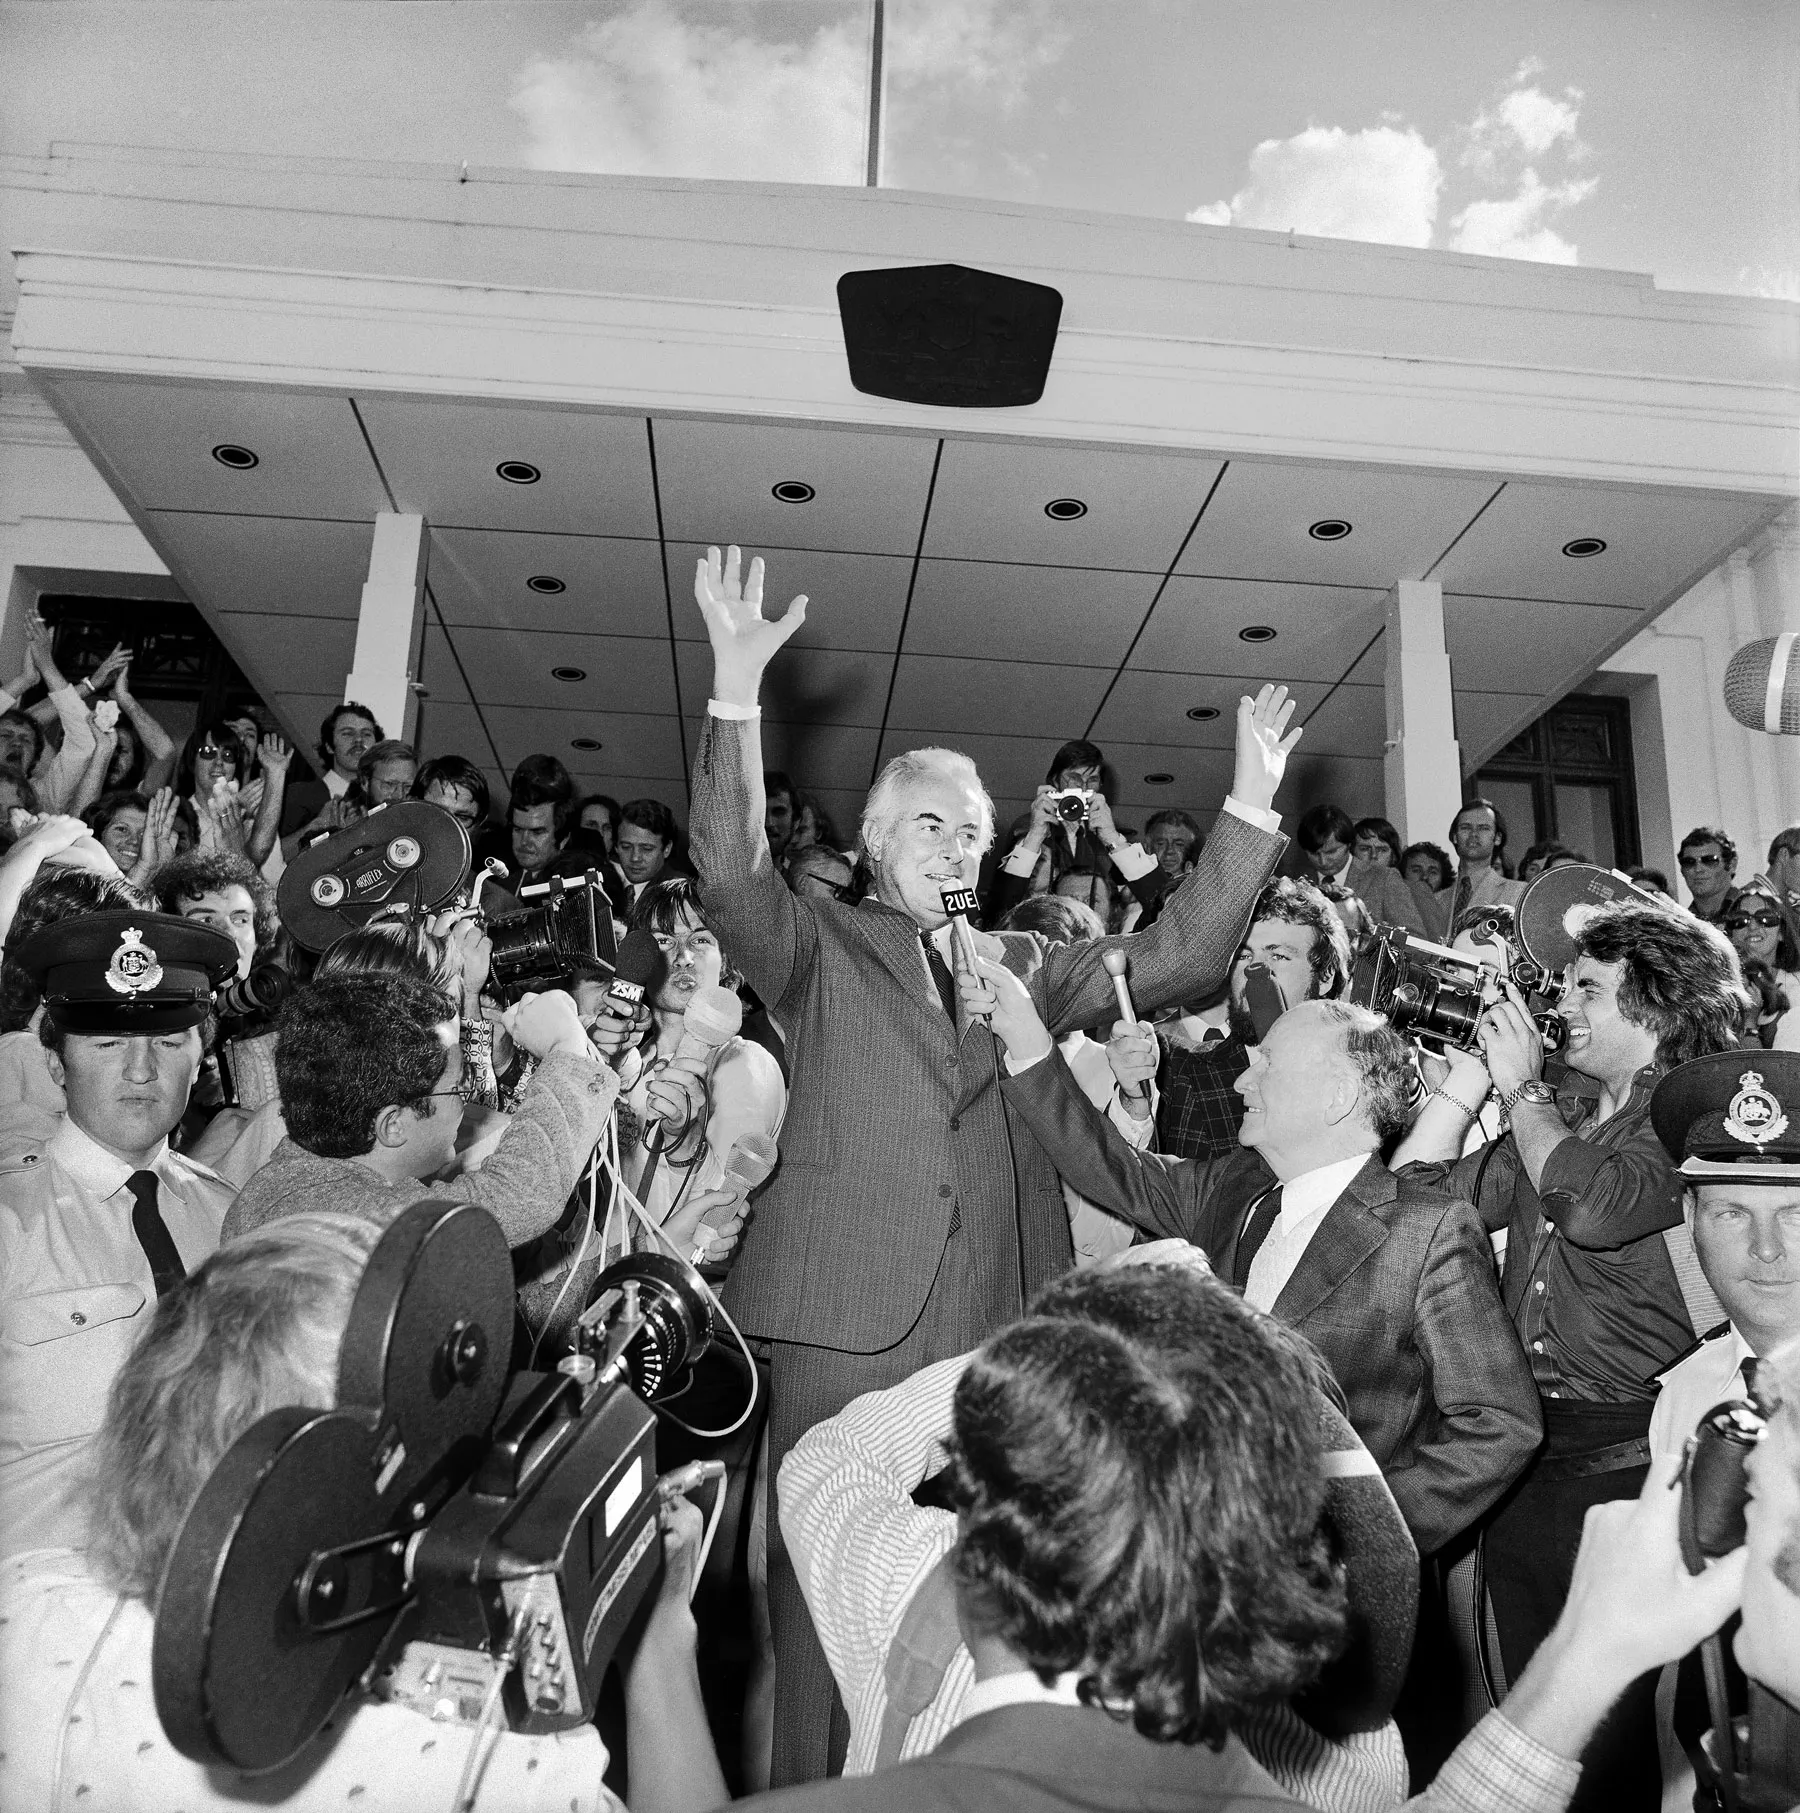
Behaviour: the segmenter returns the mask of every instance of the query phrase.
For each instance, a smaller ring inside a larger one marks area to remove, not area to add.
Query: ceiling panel
[[[373,537],[372,522],[335,522],[217,515],[153,514],[153,536],[197,602],[210,609],[357,618]]]
[[[1124,812],[1127,822],[1140,832],[1149,813],[1169,806],[1192,810],[1196,805],[1215,809],[1230,789],[1235,759],[1229,749],[1174,749],[1165,745],[1137,742],[1117,742],[1103,745],[1117,777],[1118,804],[1114,816]],[[1169,783],[1152,783],[1143,777],[1153,773],[1169,773],[1175,778]]]
[[[881,724],[892,665],[890,657],[852,651],[800,647],[783,650],[765,676],[763,695],[765,718],[770,721],[805,722],[876,728]],[[705,644],[680,644],[678,654],[682,704],[688,715],[697,719],[709,696],[712,676],[712,654]]]
[[[1057,739],[1037,735],[1020,738],[962,733],[954,738],[954,747],[975,761],[983,782],[996,799],[1006,798],[1029,802],[1042,780],[1046,762],[1057,746]],[[881,761],[885,763],[901,753],[932,744],[927,734],[890,728],[881,742]]]
[[[1191,456],[953,441],[945,444],[923,552],[934,557],[1166,572],[1220,468],[1220,462]],[[1073,498],[1087,506],[1075,520],[1057,521],[1046,515],[1047,504]]]
[[[657,526],[644,417],[467,403],[399,401],[376,397],[359,400],[364,423],[401,510],[420,513],[435,526],[547,531],[592,536],[657,537]],[[539,469],[538,481],[520,485],[501,480],[495,468],[503,462],[523,462]]]
[[[1716,561],[1770,515],[1772,500],[1725,493],[1711,495],[1511,482],[1430,577],[1441,581],[1446,591],[1573,601],[1644,609],[1661,604],[1675,588]],[[1569,558],[1560,551],[1568,542],[1586,536],[1606,541],[1605,552],[1589,558]]]
[[[119,379],[61,379],[53,385],[56,401],[86,427],[134,501],[143,509],[336,518],[368,522],[388,504],[346,397],[156,383]],[[249,471],[236,471],[214,459],[212,449],[227,444],[248,449],[259,462]]]
[[[348,674],[354,651],[356,625],[344,619],[222,611],[213,620],[227,648],[245,669],[264,675],[266,681],[280,676]]]
[[[1234,748],[1237,703],[1246,692],[1246,681],[1240,676],[1192,675],[1133,669],[1120,675],[1091,734],[1103,748],[1122,737],[1194,748]],[[1296,722],[1301,720],[1323,700],[1329,688],[1325,682],[1288,681],[1296,707]],[[1185,715],[1190,708],[1213,709],[1219,714],[1211,720],[1195,721]]]
[[[789,600],[803,593],[808,599],[808,618],[789,646],[893,652],[904,613],[912,565],[910,557],[807,550],[779,550],[765,562],[765,613],[784,613]],[[666,554],[676,639],[702,643],[708,639],[704,619],[695,600],[696,561],[707,552],[704,543],[671,543]],[[744,573],[758,549],[745,543]]]
[[[668,806],[684,833],[687,825],[689,804],[686,788],[681,782],[634,773],[618,773],[602,770],[585,770],[572,773],[579,796],[597,793],[609,796],[623,805],[638,799],[654,799]]]
[[[1386,701],[1385,686],[1339,685],[1304,721],[1303,747],[1312,755],[1343,755],[1382,758],[1386,734]]]
[[[1379,591],[1177,577],[1170,580],[1132,657],[1132,669],[1240,675],[1259,684],[1266,680],[1337,681],[1383,626],[1385,594]],[[1274,628],[1275,640],[1253,643],[1242,640],[1238,632],[1247,627]]]
[[[655,637],[667,635],[660,546],[655,541],[510,532],[436,529],[432,533],[428,581],[446,623],[533,630],[567,630]],[[548,594],[527,584],[531,578],[559,581],[565,590]]]
[[[645,638],[534,634],[464,627],[452,631],[453,642],[485,705],[510,705],[557,710],[675,712],[673,673],[667,643]],[[574,683],[556,680],[550,670],[565,665],[581,670],[583,677]]]
[[[1306,754],[1297,749],[1288,768],[1278,803],[1290,835],[1301,814],[1319,804],[1336,804],[1354,819],[1370,816],[1385,816],[1385,765],[1382,759]]]
[[[460,755],[485,770],[495,767],[494,754],[475,709],[467,704],[432,697],[421,702],[417,732],[419,753],[423,761],[449,755]]]
[[[470,704],[470,692],[463,673],[455,662],[452,642],[428,611],[420,649],[417,680],[424,696],[445,703]]]
[[[1075,666],[1116,667],[1130,645],[1161,582],[1157,575],[928,560],[921,562],[904,644],[908,653],[1046,661]]]
[[[289,732],[298,756],[309,763],[315,760],[319,727],[325,717],[342,700],[341,692],[327,693],[278,691],[264,697]],[[304,778],[304,772],[297,764],[289,773],[295,779]]]
[[[765,717],[762,723],[762,743],[765,768],[784,770],[803,792],[821,787],[843,791],[865,792],[873,769],[878,732],[875,726],[858,727],[813,723],[786,723]],[[697,750],[703,726],[697,716],[686,720],[689,751]]]
[[[1459,690],[1543,692],[1557,688],[1618,638],[1635,630],[1637,613],[1607,607],[1549,603],[1531,599],[1448,596],[1444,598],[1445,640],[1451,663],[1452,684]]]
[[[955,736],[972,727],[1000,735],[1033,736],[1045,741],[1046,755],[1061,741],[1082,735],[1110,680],[1112,670],[926,656],[907,654],[900,659],[888,721],[892,728]]]
[[[807,548],[911,556],[916,549],[937,447],[935,437],[662,419],[655,423],[658,478],[665,532],[671,540],[738,544],[748,553],[770,548]],[[805,501],[782,501],[773,495],[774,486],[793,483],[809,486],[815,495]]]
[[[611,766],[681,785],[686,774],[676,717],[620,712],[571,711],[489,705],[484,713],[504,765],[510,770],[531,753],[548,753],[573,770],[578,763],[588,770]],[[599,739],[603,747],[598,751],[577,750],[572,745],[576,737]]]
[[[1278,465],[1232,460],[1178,566],[1180,573],[1387,587],[1398,580],[1421,578],[1497,489],[1495,481],[1341,466]],[[1309,526],[1327,520],[1349,522],[1352,533],[1333,542],[1312,537]]]

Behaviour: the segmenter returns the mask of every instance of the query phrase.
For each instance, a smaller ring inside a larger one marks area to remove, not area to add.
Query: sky
[[[1653,273],[1660,287],[1800,299],[1800,4],[1784,0],[1083,0],[888,0],[886,182],[890,186]],[[852,184],[863,179],[870,6],[861,0],[0,0],[0,151],[37,156],[55,139],[609,172]]]

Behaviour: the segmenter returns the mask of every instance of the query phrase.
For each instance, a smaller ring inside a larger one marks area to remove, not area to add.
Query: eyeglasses
[[[458,1085],[451,1089],[427,1092],[426,1099],[434,1099],[440,1097],[454,1097],[466,1103],[474,1099],[477,1085],[473,1077],[465,1075]]]
[[[1711,868],[1724,866],[1726,861],[1723,855],[1717,852],[1710,854],[1681,854],[1678,858],[1678,865],[1682,868],[1706,867]]]
[[[196,758],[221,759],[230,759],[235,752],[215,745],[209,742],[198,746],[195,751]]]
[[[1728,934],[1744,931],[1754,926],[1764,929],[1777,930],[1782,927],[1782,920],[1778,912],[1764,911],[1736,917],[1721,921],[1721,928]]]

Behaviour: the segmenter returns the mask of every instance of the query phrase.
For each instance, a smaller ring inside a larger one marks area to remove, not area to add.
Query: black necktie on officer
[[[186,1277],[185,1266],[161,1213],[158,1201],[158,1179],[154,1171],[140,1170],[129,1176],[126,1186],[134,1198],[132,1221],[134,1233],[151,1266],[155,1287],[159,1298],[166,1295]]]
[[[1252,1263],[1279,1215],[1282,1203],[1282,1187],[1278,1183],[1252,1205],[1236,1247],[1233,1260],[1232,1283],[1241,1291],[1246,1287]]]

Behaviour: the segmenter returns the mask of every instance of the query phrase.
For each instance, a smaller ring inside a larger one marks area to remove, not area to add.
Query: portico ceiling
[[[1235,698],[1269,678],[1290,684],[1308,728],[1291,802],[1334,797],[1354,812],[1381,810],[1384,715],[1383,597],[1397,579],[1441,581],[1462,754],[1471,768],[1771,517],[1767,496],[1170,452],[367,394],[332,395],[106,376],[40,378],[168,564],[296,738],[309,741],[349,669],[376,511],[418,512],[430,527],[420,738],[425,753],[465,752],[499,778],[531,750],[558,754],[586,789],[664,797],[685,816],[685,779],[711,670],[692,590],[694,560],[713,539],[765,554],[772,601],[807,592],[810,618],[772,677],[765,736],[769,759],[818,793],[847,828],[873,773],[894,752],[929,741],[950,742],[976,758],[1004,814],[1022,809],[1056,742],[1081,734],[1100,742],[1117,773],[1120,816],[1137,823],[1163,803],[1210,813],[1228,786]],[[247,471],[220,463],[221,445],[256,455]],[[510,461],[538,472],[524,485],[499,476]]]

